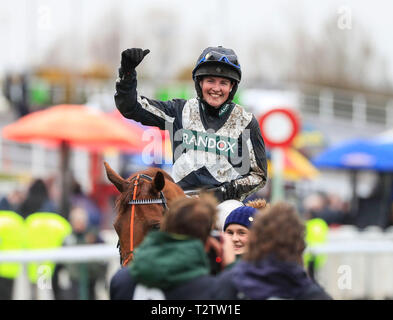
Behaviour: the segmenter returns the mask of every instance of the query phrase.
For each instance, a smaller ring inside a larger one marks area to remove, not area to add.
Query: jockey
[[[264,142],[255,116],[240,106],[232,102],[242,75],[241,68],[234,50],[220,47],[207,47],[199,57],[192,73],[196,91],[198,97],[187,100],[181,99],[175,99],[168,101],[153,100],[137,94],[137,79],[135,69],[150,51],[137,48],[128,49],[122,52],[119,73],[119,78],[116,83],[115,103],[118,109],[124,117],[132,119],[145,125],[154,126],[168,130],[171,134],[173,157],[172,176],[176,183],[186,191],[201,188],[214,188],[214,193],[220,202],[230,199],[242,200],[265,185],[267,178],[267,166]]]

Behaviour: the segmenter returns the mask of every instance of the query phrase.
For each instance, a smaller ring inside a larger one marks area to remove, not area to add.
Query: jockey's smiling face
[[[205,76],[200,82],[200,86],[202,90],[203,98],[209,105],[216,108],[221,106],[228,98],[233,86],[233,84],[229,79],[220,77],[212,76]]]

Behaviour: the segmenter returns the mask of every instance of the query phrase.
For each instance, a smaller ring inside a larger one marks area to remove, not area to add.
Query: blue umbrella
[[[348,169],[357,170],[371,170],[385,172],[393,171],[393,143],[386,143],[376,140],[368,140],[354,139],[337,145],[327,149],[312,159],[312,163],[317,167],[322,168]]]

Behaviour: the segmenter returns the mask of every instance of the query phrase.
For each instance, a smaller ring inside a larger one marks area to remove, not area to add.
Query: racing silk
[[[144,125],[155,126],[163,130],[169,130],[172,144],[173,156],[172,176],[176,183],[185,190],[204,187],[211,188],[232,181],[236,190],[236,198],[241,200],[265,185],[267,177],[267,166],[264,142],[256,118],[237,104],[229,103],[217,109],[207,105],[197,98],[187,100],[181,99],[175,99],[168,101],[153,100],[137,94],[137,86],[136,73],[135,71],[126,79],[118,79],[116,85],[115,101],[118,109],[124,117],[140,122]]]

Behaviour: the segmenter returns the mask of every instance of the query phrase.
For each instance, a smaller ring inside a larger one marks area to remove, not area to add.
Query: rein
[[[139,179],[142,178],[151,181],[153,180],[150,176],[142,174],[138,174],[138,175],[130,180],[130,182],[134,180],[133,199],[127,203],[131,204],[130,227],[130,250],[126,259],[121,263],[123,267],[127,265],[129,261],[133,258],[134,252],[134,245],[133,241],[134,235],[134,226],[135,206],[138,205],[162,204],[164,208],[164,212],[168,208],[166,199],[162,191],[160,191],[160,199],[136,199],[137,188],[139,184]],[[119,245],[120,257],[121,255],[120,240],[118,244]]]

